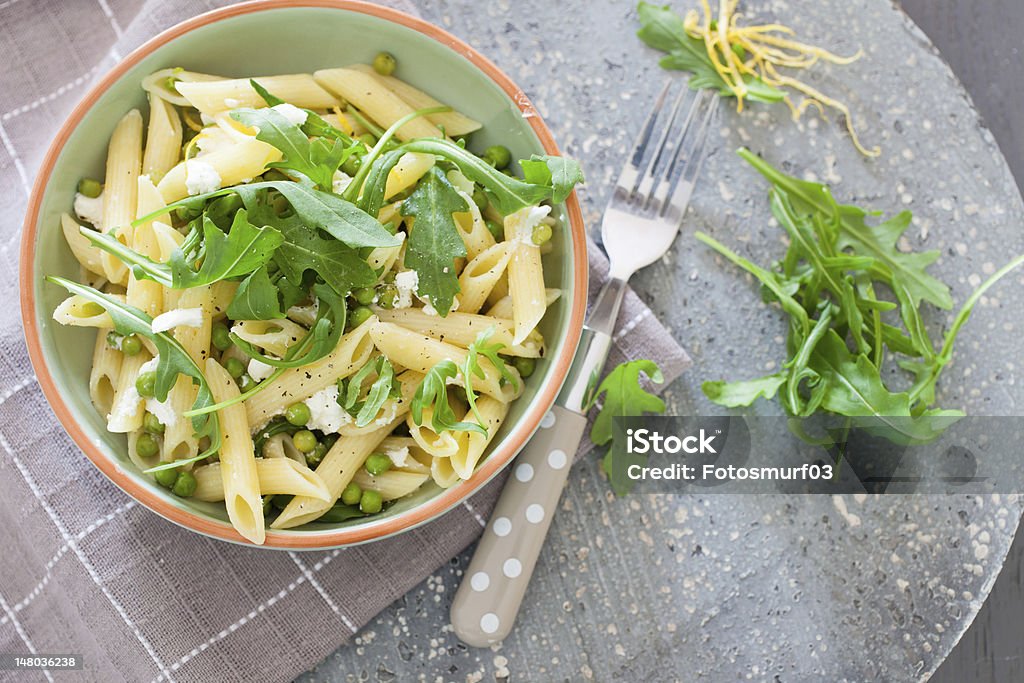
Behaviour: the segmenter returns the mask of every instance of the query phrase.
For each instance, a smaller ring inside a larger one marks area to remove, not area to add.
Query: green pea
[[[362,288],[356,290],[353,293],[353,297],[360,305],[367,306],[373,303],[376,293],[373,288]]]
[[[310,410],[307,404],[303,402],[297,402],[288,406],[285,412],[285,419],[291,424],[297,426],[305,426],[311,417]]]
[[[497,242],[503,241],[505,237],[504,232],[504,227],[500,223],[491,220],[487,220],[485,225]]]
[[[156,374],[153,370],[139,374],[136,380],[136,389],[140,396],[147,398],[154,397],[155,393]]]
[[[157,455],[159,451],[159,444],[156,438],[152,434],[144,433],[139,435],[136,441],[136,452],[140,457],[147,458]]]
[[[360,510],[365,513],[372,514],[380,512],[382,508],[383,501],[380,493],[372,490],[363,490],[359,503]]]
[[[377,297],[379,307],[386,309],[394,309],[395,301],[398,295],[397,287],[393,284],[386,284],[381,287]]]
[[[179,475],[179,468],[171,468],[154,472],[154,477],[157,483],[164,488],[171,489],[174,485]]]
[[[121,342],[124,337],[115,331],[112,330],[107,333],[106,339],[107,346],[111,348],[120,350]]]
[[[102,186],[99,181],[89,178],[82,178],[78,184],[77,191],[84,196],[91,198],[98,198],[102,192]]]
[[[387,455],[380,453],[372,453],[366,460],[364,466],[368,473],[372,475],[379,475],[391,469],[393,463]]]
[[[241,361],[237,358],[231,357],[224,363],[224,367],[232,378],[237,380],[245,373],[245,367]]]
[[[475,188],[472,197],[473,201],[481,211],[485,210],[488,206],[489,200],[483,188]]]
[[[102,314],[105,310],[99,303],[88,301],[81,305],[79,309],[80,313],[79,317],[86,318],[93,317]]]
[[[230,331],[226,325],[222,322],[218,322],[213,325],[211,332],[211,339],[214,347],[223,352],[230,348],[233,343],[230,337]]]
[[[197,487],[197,481],[194,475],[188,471],[181,471],[176,480],[172,488],[172,492],[179,497],[189,497],[193,495]]]
[[[349,313],[348,320],[348,328],[353,329],[359,326],[368,320],[372,315],[372,310],[365,306],[358,306]]]
[[[140,339],[136,335],[132,334],[122,338],[120,346],[122,353],[126,356],[134,356],[141,352],[143,345]]]
[[[360,502],[363,492],[360,486],[354,482],[350,482],[343,491],[340,498],[343,503],[347,505],[355,505]]]
[[[164,433],[165,429],[165,425],[158,419],[156,415],[147,411],[144,415],[143,424],[143,429],[147,432],[155,435]]]
[[[379,74],[385,76],[389,76],[395,71],[397,64],[395,57],[387,52],[379,52],[374,58],[372,65],[374,70]]]
[[[178,218],[183,221],[186,222],[192,221],[202,215],[202,208],[197,206],[181,206],[176,209],[175,213]]]
[[[356,176],[361,165],[361,158],[353,154],[346,159],[341,165],[340,167],[343,172],[350,176]]]
[[[518,357],[514,361],[514,366],[522,378],[526,378],[530,376],[534,373],[536,366],[536,362],[534,358]]]
[[[544,223],[540,223],[533,228],[531,237],[532,241],[535,245],[540,246],[550,241],[553,233],[551,226]]]
[[[359,135],[357,139],[364,144],[369,147],[373,147],[377,142],[377,137],[370,133],[365,133],[360,135]]]
[[[303,453],[311,453],[315,448],[317,444],[316,436],[310,430],[301,430],[292,435],[293,444],[296,448],[298,450]]]
[[[241,391],[245,392],[252,388],[256,383],[251,376],[244,372],[238,379],[237,377],[236,383]]]
[[[489,147],[485,150],[482,158],[499,170],[507,168],[511,162],[511,153],[509,149],[502,145],[495,145]]]
[[[312,452],[306,454],[305,457],[306,464],[309,468],[314,469],[321,463],[328,449],[323,442],[321,442],[316,444],[316,445]]]

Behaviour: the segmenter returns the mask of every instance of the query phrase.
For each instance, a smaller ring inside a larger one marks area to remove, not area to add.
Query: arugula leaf
[[[452,361],[447,359],[440,362],[428,371],[417,388],[410,405],[410,411],[414,424],[423,425],[423,411],[431,407],[433,411],[431,422],[432,429],[439,434],[445,431],[473,431],[486,437],[487,433],[481,424],[458,421],[447,399],[447,381],[458,377],[460,373],[458,366]]]
[[[630,479],[622,480],[614,474],[618,470],[613,465],[615,460],[627,454],[620,444],[614,443],[613,418],[640,416],[646,413],[664,413],[666,408],[662,399],[646,391],[640,384],[640,374],[645,374],[653,383],[662,384],[664,378],[658,365],[653,360],[639,359],[620,364],[609,372],[593,394],[586,408],[595,404],[603,393],[604,401],[590,431],[590,439],[596,445],[601,446],[612,442],[603,459],[602,467],[609,476],[610,482],[616,495],[625,495],[634,486]]]
[[[226,312],[228,317],[233,320],[265,320],[280,319],[285,317],[285,311],[281,305],[279,288],[271,281],[267,267],[264,266],[253,272],[240,283],[232,300],[229,304]]]
[[[455,260],[467,256],[466,247],[455,223],[453,213],[470,210],[466,200],[458,193],[438,167],[434,166],[425,175],[411,195],[401,205],[401,215],[415,217],[405,254],[405,265],[418,273],[417,295],[428,297],[431,304],[443,318],[450,310],[455,295],[460,291]]]
[[[339,381],[339,396],[338,401],[344,409],[355,417],[356,427],[365,427],[373,421],[387,400],[396,394],[394,367],[386,357],[380,356],[374,361],[368,362],[354,375],[349,379],[346,392],[340,391],[343,381]],[[375,374],[376,378],[372,383],[363,401],[359,401],[363,385],[370,374]]]
[[[743,407],[751,405],[758,398],[772,399],[786,381],[789,373],[777,373],[759,378],[750,380],[732,382],[716,381],[706,381],[702,383],[702,390],[709,399],[720,405],[728,407]]]
[[[286,103],[286,101],[270,93],[260,84],[254,79],[249,80],[250,85],[259,96],[264,100],[268,107],[271,107]]]
[[[570,158],[547,155],[535,155],[528,160],[520,160],[520,165],[523,170],[526,182],[550,188],[552,193],[551,199],[555,204],[564,202],[577,184],[581,184],[585,182],[581,166],[578,162]]]
[[[714,68],[703,41],[687,34],[682,18],[670,10],[668,6],[660,6],[641,1],[638,6],[638,13],[641,26],[636,35],[647,45],[668,54],[660,60],[659,64],[664,69],[690,71],[692,75],[688,82],[690,88],[696,90],[707,88],[715,90],[722,96],[728,97],[736,95]],[[746,97],[752,100],[764,102],[776,102],[785,98],[785,92],[766,84],[761,79],[745,74],[743,78],[748,91]]]
[[[213,405],[213,395],[203,372],[188,353],[173,336],[166,333],[153,333],[152,328],[152,317],[139,309],[119,301],[93,288],[57,276],[47,276],[46,280],[99,305],[109,314],[116,332],[124,336],[135,334],[149,339],[154,345],[159,355],[153,396],[159,401],[166,401],[169,392],[176,382],[179,375],[191,377],[198,390],[193,409],[202,409]],[[219,450],[221,443],[219,420],[215,412],[207,415],[193,417],[192,424],[197,438],[208,437],[211,445],[204,451],[193,458],[179,460],[147,470],[147,472],[176,467],[207,458]]]
[[[280,161],[269,164],[269,167],[295,171],[310,179],[321,189],[328,192],[332,191],[334,175],[340,165],[355,152],[357,141],[319,138],[311,141],[299,125],[292,122],[272,108],[242,109],[231,112],[231,117],[245,125],[257,128],[256,138],[274,146],[282,152],[283,157]]]
[[[501,379],[511,384],[518,392],[519,386],[519,376],[511,371],[508,365],[499,354],[500,350],[505,347],[504,343],[499,342],[492,344],[487,343],[496,331],[496,327],[491,326],[479,334],[469,346],[465,366],[462,370],[465,381],[465,389],[468,404],[479,424],[487,430],[484,419],[476,406],[476,393],[473,388],[473,377],[486,378],[486,371],[479,363],[479,356],[486,358],[500,374]]]

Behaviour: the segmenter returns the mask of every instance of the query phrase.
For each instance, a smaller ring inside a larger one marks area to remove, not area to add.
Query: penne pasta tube
[[[113,232],[120,241],[131,246],[132,229],[130,225],[136,214],[137,190],[137,179],[141,172],[143,123],[141,113],[134,108],[118,122],[111,137],[108,150],[103,198],[103,211],[102,232]],[[118,284],[127,284],[128,267],[111,254],[104,252],[101,257],[107,279]]]
[[[69,213],[63,213],[61,217],[61,228],[66,241],[72,253],[82,266],[84,268],[92,273],[106,277],[103,265],[103,251],[92,245],[88,238],[80,232],[81,225]]]
[[[260,108],[268,106],[262,97],[252,88],[249,78],[181,82],[177,84],[177,90],[189,104],[205,114],[211,115],[241,107]],[[312,109],[331,109],[339,104],[338,99],[318,84],[310,74],[290,74],[286,75],[252,77],[256,82],[275,96],[297,107]]]
[[[226,187],[238,184],[256,177],[267,171],[267,164],[277,161],[281,158],[281,152],[273,146],[253,138],[247,138],[229,146],[221,147],[206,154],[199,160],[183,161],[168,171],[157,186],[165,202],[169,204],[189,196],[187,182],[189,165],[202,163],[212,168],[219,178],[219,187]]]
[[[434,155],[411,152],[407,152],[400,157],[397,164],[389,173],[385,187],[385,198],[389,199],[395,195],[415,185],[419,180],[435,163]]]
[[[498,352],[505,355],[535,358],[542,357],[544,350],[544,339],[535,329],[521,344],[513,344],[513,323],[509,320],[498,319],[488,316],[457,311],[449,313],[445,318],[425,313],[422,308],[408,308],[406,309],[382,309],[375,311],[381,322],[397,324],[407,329],[459,347],[467,348],[477,339],[478,335],[492,328],[493,332],[488,343],[499,343],[504,345]]]
[[[98,332],[96,336],[89,381],[89,392],[91,401],[101,415],[105,416],[112,410],[114,397],[123,358],[123,354],[109,346],[106,341],[106,335],[102,332]]]
[[[317,362],[302,367],[288,369],[268,388],[256,394],[245,402],[249,423],[253,428],[260,427],[276,415],[281,414],[291,404],[308,398],[314,394],[335,384],[338,379],[349,376],[366,363],[374,347],[368,333],[376,320],[372,315],[366,322],[342,336],[335,350]]]
[[[465,480],[470,478],[489,444],[494,438],[508,412],[508,404],[500,402],[485,396],[478,399],[476,403],[479,412],[483,419],[483,425],[487,431],[487,436],[474,432],[463,432],[458,435],[458,449],[450,458],[451,466],[458,477]],[[472,411],[468,411],[462,419],[466,421],[478,421],[476,416]]]
[[[255,544],[263,544],[265,539],[265,526],[256,461],[244,406],[237,404],[219,410],[222,444],[220,450],[220,469],[225,505],[231,523],[244,538]],[[215,359],[207,359],[205,366],[205,372],[215,402],[223,402],[239,396],[238,386],[226,370]]]
[[[183,132],[180,116],[172,104],[162,97],[149,93],[150,114],[141,171],[155,181],[159,181],[170,169],[176,165],[181,155]],[[146,214],[139,211],[140,215]]]
[[[322,70],[314,72],[313,77],[324,88],[339,95],[361,111],[383,128],[387,128],[403,117],[413,113],[414,109],[372,76],[356,70],[340,68]],[[427,119],[421,117],[404,124],[395,135],[402,141],[426,137],[444,137],[441,131]]]
[[[446,105],[424,92],[405,82],[392,76],[384,76],[376,73],[370,65],[364,64],[353,64],[348,68],[366,73],[382,83],[387,88],[400,98],[414,110],[438,107]],[[428,119],[439,128],[443,128],[445,134],[451,137],[463,136],[482,128],[481,123],[456,111],[427,115]]]
[[[176,420],[165,422],[163,453],[166,460],[184,459],[198,453],[198,444],[190,420],[180,416],[192,407],[197,394],[197,388],[189,377],[179,376],[168,395],[166,402],[168,415],[179,416]],[[210,315],[212,286],[202,286],[179,291],[175,305],[180,309],[201,308],[203,312],[202,324],[198,327],[176,327],[173,331],[173,336],[201,368],[209,355],[212,326],[212,320]]]
[[[460,478],[452,466],[450,458],[434,457],[431,463],[431,477],[438,486],[442,488],[449,488],[459,482]]]
[[[513,313],[512,301],[510,296],[504,296],[492,305],[486,312],[487,316],[511,320]],[[547,288],[545,291],[545,298],[546,306],[550,307],[553,303],[559,299],[561,295],[561,290],[556,288]]]
[[[179,93],[178,88],[184,83],[207,81],[220,81],[225,79],[218,76],[188,71],[178,68],[167,68],[156,71],[142,80],[141,87],[150,94],[177,106],[184,107],[190,106],[190,102]],[[173,83],[174,87],[168,87]]]
[[[391,470],[378,475],[371,475],[363,468],[359,468],[353,480],[364,490],[373,490],[379,492],[384,501],[389,501],[401,498],[417,490],[430,477],[429,473],[419,473]]]
[[[133,272],[129,272],[126,296],[127,303],[142,310],[153,318],[163,311],[163,286],[151,280],[136,278]],[[133,249],[143,255],[159,261],[161,254],[161,246],[153,227],[153,221],[137,225],[133,233]],[[142,217],[165,206],[162,198],[148,175],[141,175],[138,179],[137,217]]]
[[[457,228],[460,233],[467,250],[468,259],[472,259],[496,244],[495,238],[488,229],[479,209],[471,196],[462,190],[457,190],[458,194],[462,197],[469,207],[468,211],[453,214]]]
[[[392,422],[367,435],[340,438],[327,453],[315,471],[327,486],[330,496],[328,501],[302,496],[296,496],[271,524],[272,528],[279,529],[291,528],[314,521],[324,514],[337,500],[346,486],[350,483],[367,458],[402,419],[404,414]]]
[[[443,360],[452,360],[459,368],[466,367],[467,351],[459,347],[407,329],[394,323],[379,322],[372,316],[373,325],[369,332],[374,345],[394,363],[421,373],[426,373]],[[474,378],[473,386],[476,391],[506,402],[514,399],[519,393],[510,382],[502,385],[500,373],[486,358],[480,358],[479,363],[485,374],[485,379]],[[522,383],[513,367],[507,368],[516,378],[521,391]],[[460,375],[458,382],[461,386],[464,381]]]
[[[113,328],[113,323],[109,314],[95,303],[79,295],[72,295],[63,300],[54,310],[53,319],[62,325],[99,328],[105,330]],[[123,303],[125,299],[123,295],[113,294],[106,295]]]
[[[114,394],[111,411],[107,416],[107,430],[113,433],[127,433],[140,429],[143,423],[144,407],[144,400],[136,389],[136,383],[141,369],[151,358],[145,353],[139,353],[133,356],[125,356],[122,362]]]
[[[431,425],[434,412],[432,408],[425,408],[422,413],[422,424],[417,425],[411,414],[406,417],[406,424],[411,437],[424,452],[435,458],[447,458],[452,456],[457,452],[459,445],[454,432],[446,431],[440,433],[436,432]]]
[[[330,495],[326,485],[316,473],[305,465],[285,457],[277,458],[256,458],[255,463],[260,495],[291,495],[304,496],[319,500],[327,500]],[[222,464],[218,462],[195,468],[192,472],[197,481],[197,488],[192,496],[199,500],[213,502],[225,500]]]
[[[509,294],[512,300],[514,331],[513,339],[517,343],[523,341],[540,321],[546,310],[546,295],[540,250],[529,237],[531,218],[545,211],[532,207],[526,207],[507,216],[504,223],[506,241],[510,242],[511,256],[507,271]]]
[[[231,331],[242,339],[262,349],[265,353],[282,358],[289,348],[305,336],[307,332],[306,328],[288,319],[253,321],[239,321],[232,326]]]
[[[511,256],[508,242],[500,242],[480,252],[468,262],[459,276],[459,312],[476,313],[481,309],[506,270]]]

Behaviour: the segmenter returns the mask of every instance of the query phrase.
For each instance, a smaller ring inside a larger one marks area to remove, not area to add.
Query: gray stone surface
[[[950,651],[991,588],[1018,522],[1022,501],[1012,497],[888,497],[650,496],[614,500],[592,462],[576,466],[513,637],[491,650],[466,649],[447,627],[448,606],[469,554],[454,558],[301,680],[695,680],[919,680],[930,674]],[[671,410],[712,412],[699,393],[702,379],[762,374],[781,358],[782,321],[761,303],[753,285],[693,241],[692,231],[702,228],[761,262],[782,252],[779,230],[769,223],[763,183],[730,152],[742,143],[798,174],[831,182],[840,198],[889,211],[910,207],[917,218],[907,237],[914,248],[943,250],[936,268],[960,302],[986,273],[1023,247],[1021,201],[1004,161],[949,71],[922,35],[884,0],[749,0],[750,13],[769,10],[808,37],[846,52],[862,45],[869,56],[850,67],[821,69],[815,84],[845,96],[858,118],[865,140],[882,144],[885,155],[875,162],[861,160],[834,122],[790,123],[785,108],[757,108],[740,116],[727,112],[682,234],[671,254],[636,278],[636,287],[694,355],[695,368],[668,390]],[[423,13],[486,52],[530,94],[567,152],[583,160],[591,181],[583,197],[589,221],[594,226],[624,152],[665,76],[655,67],[655,56],[631,36],[632,2],[482,3],[461,0],[423,7]],[[1015,414],[1023,390],[1015,380],[1021,355],[1019,326],[1024,300],[1009,294],[1019,275],[982,303],[960,340],[958,356],[942,382],[940,400],[978,414]],[[931,310],[928,320],[935,331],[949,323],[949,314]]]

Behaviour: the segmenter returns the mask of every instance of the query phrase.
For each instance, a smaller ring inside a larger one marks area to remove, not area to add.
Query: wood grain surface
[[[1020,0],[903,0],[900,4],[929,37],[963,83],[1003,152],[1020,186],[1024,188],[1024,109],[1021,105],[1024,89],[1024,2]],[[1024,536],[1018,534],[988,600],[961,641],[932,678],[931,683],[1004,683],[1024,681],[1024,631],[1021,627],[1021,614],[1024,609]]]

